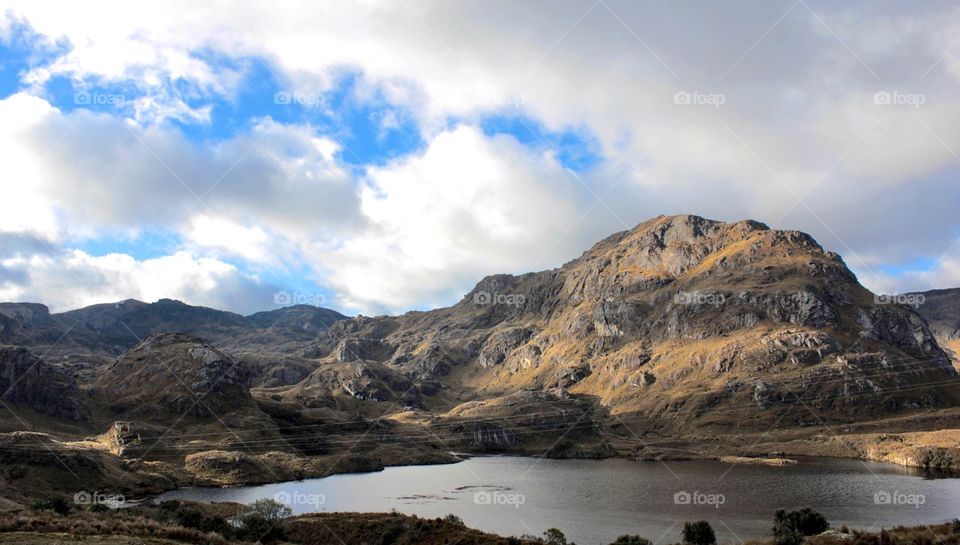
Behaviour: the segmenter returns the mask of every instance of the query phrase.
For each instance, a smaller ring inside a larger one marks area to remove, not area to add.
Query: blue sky
[[[0,18],[0,144],[11,160],[0,211],[0,235],[32,239],[37,245],[5,247],[0,264],[11,273],[0,287],[0,298],[38,300],[60,310],[115,299],[173,297],[248,313],[276,306],[273,294],[286,291],[346,312],[398,312],[453,303],[485,274],[534,270],[560,265],[602,237],[662,213],[694,213],[723,220],[756,219],[780,228],[802,229],[842,256],[866,285],[880,292],[960,285],[955,208],[960,101],[950,94],[959,77],[954,53],[937,31],[960,19],[956,6],[936,2],[910,14],[811,2],[794,11],[790,2],[700,10],[705,26],[695,33],[663,33],[663,27],[690,28],[680,7],[643,15],[630,3],[581,4],[571,0],[545,14],[522,3],[487,9],[428,2],[419,6],[289,7],[301,16],[290,19],[247,1],[205,25],[211,13],[188,3],[137,9],[116,2],[105,19],[71,5],[55,11],[14,0]],[[897,51],[872,39],[900,18]],[[879,103],[877,92],[905,99]],[[85,289],[64,289],[80,280]]]

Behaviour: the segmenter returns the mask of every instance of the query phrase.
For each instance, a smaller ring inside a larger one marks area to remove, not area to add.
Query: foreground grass
[[[80,545],[221,545],[259,542],[276,544],[287,543],[302,545],[570,545],[558,530],[547,531],[543,538],[528,536],[521,538],[500,536],[467,527],[455,515],[431,519],[393,513],[319,513],[279,519],[248,533],[236,522],[244,509],[243,505],[228,503],[166,502],[161,506],[146,506],[114,511],[71,508],[66,512],[38,508],[16,512],[0,513],[0,543]],[[960,520],[953,523],[884,529],[878,532],[851,531],[843,527],[812,535],[751,541],[743,545],[960,545]],[[687,526],[705,525],[710,537],[704,538],[702,532],[688,535],[685,529],[686,545],[715,545],[712,531],[704,521]],[[637,536],[622,536],[613,544],[654,545],[649,541]]]

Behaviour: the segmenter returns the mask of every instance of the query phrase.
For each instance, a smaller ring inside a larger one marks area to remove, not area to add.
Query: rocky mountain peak
[[[947,358],[923,321],[910,307],[877,304],[836,253],[825,251],[812,237],[799,231],[775,230],[752,220],[727,223],[690,215],[657,217],[600,241],[582,255],[557,269],[521,275],[493,275],[485,277],[454,307],[400,316],[343,320],[320,335],[312,355],[333,362],[375,362],[409,376],[416,383],[447,382],[458,366],[487,390],[502,392],[559,388],[596,397],[613,411],[637,411],[656,417],[685,405],[690,412],[681,421],[703,420],[706,407],[751,404],[752,388],[762,389],[761,411],[804,389],[811,379],[823,385],[823,409],[833,414],[844,411],[883,411],[885,407],[944,405],[955,395],[949,392],[896,394],[905,385],[903,376],[858,378],[876,375],[884,365],[914,366],[917,377],[928,380],[953,374]],[[846,406],[835,398],[853,390],[871,392],[847,397]]]

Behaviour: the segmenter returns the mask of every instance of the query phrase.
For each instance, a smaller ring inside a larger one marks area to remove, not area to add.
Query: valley
[[[139,498],[184,486],[251,485],[418,464],[444,464],[460,460],[454,453],[509,454],[554,458],[685,460],[696,458],[822,456],[860,458],[936,470],[960,470],[960,394],[955,357],[957,291],[936,292],[917,308],[883,301],[861,286],[842,260],[802,232],[772,230],[754,221],[724,223],[693,216],[661,216],[605,239],[557,270],[485,277],[454,306],[393,316],[349,316],[305,304],[245,316],[168,300],[146,303],[130,300],[54,314],[38,303],[0,303],[0,456],[5,499],[22,504],[38,497],[97,489]]]

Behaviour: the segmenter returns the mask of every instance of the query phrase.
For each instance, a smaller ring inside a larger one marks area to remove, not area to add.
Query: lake
[[[251,503],[260,498],[275,498],[291,506],[295,513],[318,511],[386,512],[391,510],[428,517],[456,514],[469,526],[504,535],[541,534],[546,528],[557,527],[579,545],[608,544],[622,533],[638,534],[661,544],[678,542],[683,521],[705,519],[711,522],[720,543],[738,543],[743,540],[768,536],[775,509],[811,506],[823,513],[833,526],[867,529],[948,521],[960,515],[960,479],[928,479],[912,468],[855,460],[812,458],[791,466],[735,465],[714,461],[640,462],[619,459],[597,460],[558,460],[508,456],[474,457],[457,464],[395,467],[372,473],[336,475],[324,478],[237,488],[185,488],[169,492],[158,498]]]

